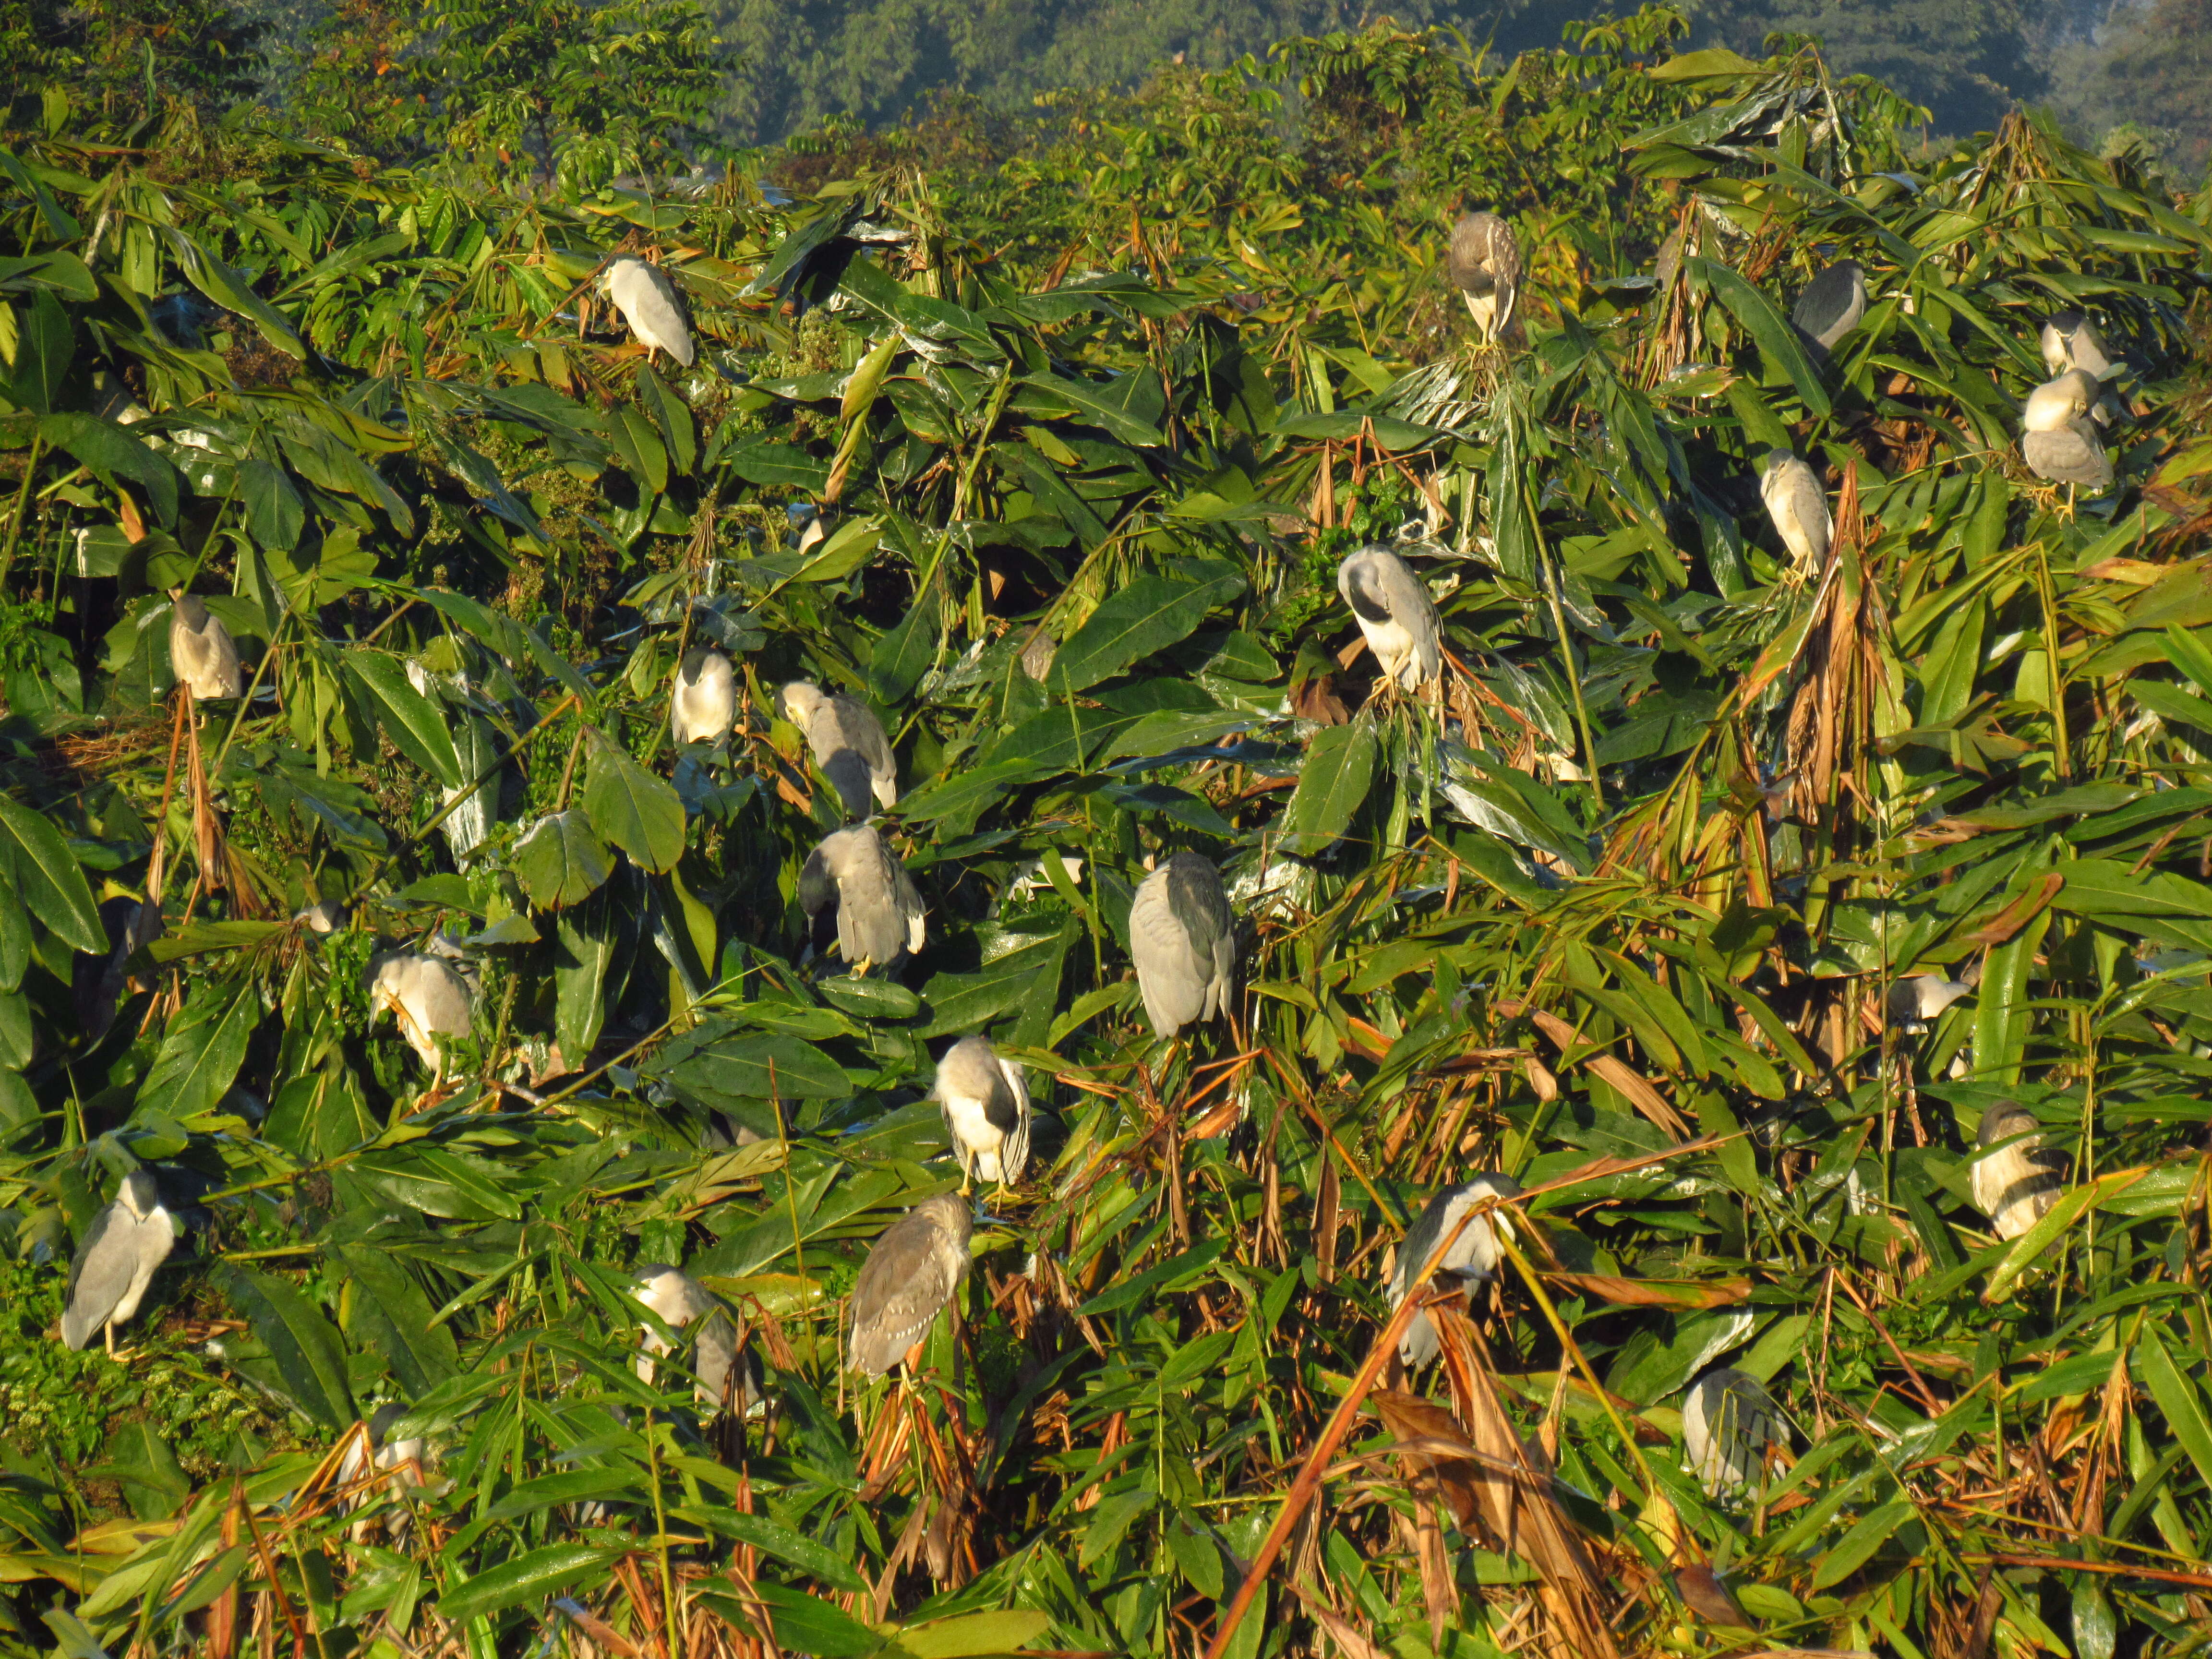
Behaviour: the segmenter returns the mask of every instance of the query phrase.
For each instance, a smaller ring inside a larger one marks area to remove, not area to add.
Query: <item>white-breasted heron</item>
[[[403,1401],[384,1403],[363,1425],[364,1433],[349,1437],[337,1474],[336,1485],[342,1493],[359,1486],[362,1491],[339,1499],[343,1511],[350,1512],[381,1492],[395,1497],[420,1488],[424,1484],[422,1472],[429,1442],[422,1435],[390,1438],[390,1431],[411,1409]],[[383,1521],[386,1534],[396,1541],[407,1537],[410,1522],[405,1508],[397,1506]],[[370,1522],[357,1522],[352,1534],[357,1542],[366,1536]]]
[[[1234,923],[1218,866],[1196,853],[1180,851],[1158,866],[1137,887],[1129,913],[1129,933],[1133,963],[1148,1018],[1158,1036],[1172,1041],[1186,1026],[1215,1018],[1226,1011],[1230,1002],[1234,956]]]
[[[1686,1391],[1681,1410],[1686,1449],[1692,1471],[1709,1496],[1719,1497],[1742,1490],[1763,1472],[1767,1448],[1772,1444],[1789,1445],[1789,1431],[1779,1408],[1759,1380],[1738,1369],[1722,1367],[1704,1374]]]
[[[969,1246],[975,1224],[967,1201],[947,1192],[923,1200],[878,1237],[862,1267],[854,1290],[848,1365],[872,1378],[884,1375],[913,1349],[957,1292],[969,1267]]]
[[[2015,1102],[1999,1101],[1984,1110],[1976,1136],[1978,1155],[1972,1166],[1971,1183],[1974,1201],[2002,1239],[2013,1240],[2025,1234],[2054,1206],[2062,1193],[2064,1157],[2044,1147],[2037,1119]]]
[[[671,695],[671,726],[676,744],[718,743],[729,733],[736,720],[737,697],[734,668],[728,656],[710,646],[692,646],[685,651],[675,672]]]
[[[1974,991],[1981,978],[1981,964],[1978,960],[1969,964],[1956,981],[1940,972],[1924,973],[1893,982],[1886,995],[1886,1008],[1891,1024],[1911,1035],[1923,1032],[1948,1008]]]
[[[811,924],[817,950],[826,951],[832,939],[854,972],[863,975],[872,968],[891,969],[922,947],[926,935],[924,907],[921,896],[890,845],[874,824],[863,823],[830,834],[817,847],[800,872],[798,891],[801,907]]]
[[[180,591],[173,593],[168,636],[173,679],[187,687],[196,700],[239,697],[244,691],[244,675],[236,644],[224,623],[210,611],[199,597]]]
[[[1517,319],[1518,301],[1524,266],[1513,230],[1503,218],[1486,210],[1462,214],[1454,225],[1447,261],[1449,279],[1461,293],[1486,343],[1508,337]]]
[[[850,817],[869,817],[872,803],[887,810],[897,803],[896,763],[886,730],[873,711],[861,700],[842,693],[826,693],[811,682],[797,681],[782,685],[777,696],[783,714],[805,738],[816,763],[833,787]]]
[[[2112,483],[2112,469],[2090,415],[2102,392],[2096,376],[2075,368],[2035,388],[2029,395],[2023,416],[2022,454],[2031,470],[2047,481],[2098,489]]]
[[[2055,375],[2074,369],[2082,370],[2101,381],[2112,372],[2113,365],[2094,326],[2082,312],[2069,309],[2053,313],[2042,325],[2039,342],[2041,355],[2049,372]]]
[[[95,1216],[76,1255],[68,1281],[67,1305],[59,1324],[63,1342],[71,1351],[83,1348],[95,1331],[104,1331],[107,1352],[114,1353],[114,1328],[134,1316],[155,1273],[174,1248],[175,1231],[171,1213],[162,1206],[155,1176],[142,1168],[125,1176],[115,1198]]]
[[[1003,1190],[1018,1180],[1028,1158],[1031,1121],[1030,1104],[1022,1066],[998,1054],[983,1035],[967,1036],[950,1047],[938,1063],[933,1092],[942,1110],[954,1153],[963,1170],[962,1194],[969,1193],[976,1179],[992,1182]]]
[[[672,280],[658,265],[632,254],[609,260],[601,275],[601,287],[638,340],[651,350],[665,351],[680,365],[688,368],[695,360],[695,346],[681,297]]]
[[[736,1325],[726,1308],[698,1281],[671,1264],[641,1264],[633,1273],[629,1293],[671,1330],[681,1331],[698,1322],[694,1353],[695,1397],[712,1413],[726,1409],[743,1418],[765,1399],[754,1355],[738,1349]],[[633,1363],[636,1376],[649,1385],[657,1376],[657,1361],[672,1352],[672,1343],[652,1325],[641,1322],[640,1353]]]
[[[1441,672],[1442,621],[1427,588],[1401,557],[1384,547],[1370,545],[1348,556],[1340,565],[1337,586],[1386,676],[1408,692],[1437,682]]]
[[[1511,1178],[1499,1172],[1483,1172],[1436,1194],[1407,1231],[1400,1245],[1389,1286],[1393,1311],[1406,1301],[1414,1279],[1462,1217],[1485,1199],[1517,1196],[1523,1188]],[[1461,1286],[1470,1306],[1475,1286],[1492,1277],[1503,1256],[1497,1233],[1502,1227],[1510,1237],[1510,1220],[1500,1209],[1468,1218],[1437,1265],[1430,1282],[1443,1287]],[[1408,1368],[1422,1367],[1437,1358],[1441,1340],[1425,1312],[1416,1312],[1400,1340],[1400,1358]]]
[[[373,1021],[377,1012],[389,1010],[408,1045],[433,1073],[433,1087],[442,1079],[444,1056],[437,1038],[467,1036],[472,1026],[474,993],[466,970],[441,951],[401,950],[383,954],[371,963],[370,991]]]
[[[1832,520],[1826,494],[1811,465],[1787,450],[1770,450],[1762,465],[1759,483],[1760,496],[1771,520],[1791,556],[1793,574],[1802,580],[1817,576],[1825,563],[1832,537]]]
[[[1862,321],[1868,306],[1868,292],[1863,268],[1855,261],[1844,260],[1824,269],[1802,291],[1791,310],[1793,326],[1826,353]]]

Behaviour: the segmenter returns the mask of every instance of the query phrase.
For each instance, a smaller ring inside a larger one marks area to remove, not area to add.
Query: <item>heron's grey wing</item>
[[[884,1375],[923,1335],[957,1286],[960,1273],[948,1243],[926,1218],[910,1215],[886,1231],[862,1267],[853,1296],[852,1364],[872,1376]]]
[[[798,896],[803,910],[811,920],[836,905],[838,898],[837,884],[830,872],[823,847],[817,846],[802,867],[798,884]]]
[[[119,1203],[111,1203],[97,1213],[73,1260],[66,1286],[67,1305],[60,1323],[65,1347],[80,1350],[106,1320],[125,1292],[136,1266],[129,1236],[135,1229]]]
[[[1815,553],[1824,553],[1829,542],[1832,528],[1826,495],[1810,466],[1801,463],[1787,467],[1781,483],[1780,501],[1814,545]]]
[[[1490,255],[1487,262],[1492,270],[1498,298],[1499,326],[1501,334],[1511,326],[1517,309],[1517,297],[1524,269],[1517,241],[1510,226],[1502,219],[1492,217],[1490,230]]]
[[[906,951],[909,953],[920,952],[926,940],[926,907],[917,888],[902,866],[885,850],[891,878],[891,885],[899,917],[902,924]]]
[[[1012,1133],[1021,1122],[1026,1109],[1026,1092],[1018,1072],[994,1055],[989,1084],[982,1094],[982,1110],[986,1120],[1004,1136]]]
[[[2076,416],[2062,427],[2050,431],[2027,433],[2023,439],[2023,455],[2031,469],[2046,480],[2094,488],[2109,485],[2113,477],[2110,462],[2088,422]]]
[[[1376,584],[1393,618],[1412,635],[1424,679],[1433,678],[1440,665],[1440,617],[1425,585],[1401,559],[1377,561]]]
[[[1210,956],[1200,956],[1176,916],[1164,883],[1157,887],[1145,883],[1131,908],[1129,922],[1132,951],[1148,1018],[1158,1033],[1170,1036],[1201,1017],[1206,985],[1205,975]]]
[[[865,757],[852,747],[840,747],[831,750],[826,757],[817,757],[820,769],[848,816],[854,818],[866,817],[872,799],[873,777]]]
[[[887,777],[896,775],[896,761],[886,730],[872,708],[857,699],[842,695],[830,698],[843,746],[853,750],[863,757],[873,775]]]
[[[701,1324],[695,1349],[694,1372],[698,1382],[697,1396],[702,1402],[717,1408],[738,1403],[731,1399],[729,1389],[737,1360],[736,1329],[727,1312],[716,1306]]]
[[[1006,1127],[1006,1137],[1000,1152],[1001,1181],[1009,1186],[1018,1180],[1028,1160],[1031,1120],[1031,1106],[1021,1066],[1000,1059],[997,1063],[1004,1079],[1013,1121]]]

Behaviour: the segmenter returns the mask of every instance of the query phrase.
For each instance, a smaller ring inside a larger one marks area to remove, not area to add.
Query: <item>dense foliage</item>
[[[1675,54],[1683,20],[1661,12],[1589,29],[1487,88],[1449,41],[1387,29],[1286,43],[1310,142],[1286,143],[1269,88],[1192,74],[1036,144],[951,112],[939,152],[860,139],[822,150],[797,201],[733,177],[692,194],[361,161],[169,112],[159,129],[51,96],[0,153],[0,1650],[879,1655],[1723,1653],[1748,1638],[1712,1616],[1716,1568],[1766,1644],[1960,1656],[2195,1651],[2212,1590],[2204,1075],[2212,1038],[2209,197],[2180,198],[2027,121],[1916,161],[1901,100],[1812,55]],[[871,1240],[956,1176],[928,1088],[933,1054],[979,1030],[1024,1065],[1041,1117],[1030,1173],[978,1231],[970,1283],[910,1376],[866,1386],[839,1366],[842,1310]],[[859,975],[808,950],[796,876],[839,811],[773,691],[802,673],[866,697],[894,735],[903,795],[884,824],[928,904],[927,945],[899,973]],[[1431,1191],[1486,1166],[1520,1179],[1512,1252],[1429,1372],[1390,1375],[1387,1264]],[[1219,861],[1239,923],[1231,1016],[1177,1045],[1152,1039],[1127,963],[1132,887],[1175,849]],[[2088,307],[2117,356],[2110,492],[2077,495],[2033,479],[2015,446],[2044,313]],[[124,1173],[144,1166],[191,1224],[115,1359],[54,1340],[70,1253]],[[630,1269],[681,1261],[732,1310],[770,1397],[758,1418],[701,1421],[684,1346],[645,1382]],[[1344,552],[1396,544],[1435,592],[1454,657],[1437,700],[1378,690],[1333,579]],[[1791,1424],[1790,1450],[1738,1498],[1711,1497],[1684,1466],[1682,1390],[1723,1360],[1766,1382]],[[1478,348],[1435,270],[1461,192],[1510,209],[1529,251],[1529,346]],[[433,1079],[364,988],[378,951],[437,936],[471,964],[476,1020]],[[1996,1099],[2023,1102],[2066,1164],[2066,1196],[2024,1237],[1999,1241],[1972,1200],[1974,1124]],[[686,370],[630,343],[593,280],[611,249],[648,251],[687,296],[700,351]],[[1831,557],[1797,571],[1760,514],[1756,465],[1776,445],[1814,459],[1836,506]],[[172,689],[170,596],[190,588],[242,643],[247,695],[194,705]],[[671,672],[702,640],[738,659],[747,713],[711,753],[670,742]],[[1865,264],[1873,304],[1828,358],[1788,326],[1793,295],[1839,255]],[[1918,1032],[1892,1020],[1893,983],[1977,964],[1977,988]],[[371,1421],[420,1459],[367,1479],[344,1462]],[[116,940],[149,897],[159,935]]]

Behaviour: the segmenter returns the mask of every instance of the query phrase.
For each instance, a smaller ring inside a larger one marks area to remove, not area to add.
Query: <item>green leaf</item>
[[[51,410],[72,365],[74,355],[74,330],[67,310],[52,292],[36,292],[28,307],[18,314],[12,364],[4,383],[9,402],[42,416]]]
[[[606,842],[623,850],[641,867],[657,873],[671,869],[683,853],[686,817],[682,801],[671,784],[651,775],[616,743],[594,728],[583,797],[593,829]]]
[[[803,1040],[790,1036],[748,1034],[714,1042],[694,1051],[672,1067],[668,1076],[678,1086],[693,1086],[717,1094],[757,1098],[843,1098],[854,1092],[851,1082],[837,1065]]]
[[[1244,590],[1243,578],[1229,573],[1194,584],[1154,575],[1141,576],[1104,600],[1084,625],[1059,647],[1046,683],[1054,694],[1062,696],[1090,688],[1191,635],[1214,606],[1226,603]]]
[[[289,1396],[302,1413],[326,1429],[339,1430],[356,1418],[347,1380],[344,1346],[321,1312],[289,1282],[235,1263],[222,1263],[214,1270],[213,1282],[267,1347]]]
[[[876,640],[869,662],[870,691],[877,702],[888,708],[903,702],[936,659],[943,626],[937,586],[933,581],[926,593],[917,598],[898,624]]]
[[[87,413],[56,413],[41,416],[38,430],[46,441],[64,450],[110,485],[127,482],[141,488],[163,526],[174,525],[179,501],[177,471],[171,462],[120,425]]]
[[[1100,1502],[1085,1534],[1079,1552],[1078,1566],[1088,1569],[1115,1549],[1133,1523],[1158,1504],[1158,1495],[1152,1491],[1139,1488],[1111,1495]]]
[[[533,1602],[569,1586],[627,1553],[628,1547],[599,1547],[572,1544],[544,1546],[463,1580],[441,1596],[436,1605],[440,1618],[456,1625],[501,1613],[526,1602]]]
[[[1020,384],[1044,393],[1049,402],[1073,411],[1079,418],[1100,427],[1121,441],[1142,447],[1159,447],[1166,442],[1164,435],[1153,423],[1133,416],[1115,398],[1116,386],[1103,387],[1049,373],[1024,376]]]
[[[63,836],[48,818],[30,810],[9,794],[0,792],[0,853],[12,852],[17,887],[15,897],[66,944],[81,951],[105,955],[110,946],[88,884]]]
[[[2201,1476],[2212,1484],[2212,1418],[2208,1418],[2204,1395],[2197,1384],[2178,1366],[2154,1328],[2146,1323],[2137,1335],[2136,1350],[2144,1380],[2166,1419],[2171,1434],[2184,1447]]]
[[[434,1311],[419,1283],[395,1258],[380,1250],[356,1243],[334,1247],[332,1257],[353,1282],[353,1291],[345,1303],[348,1337],[383,1354],[393,1377],[409,1397],[416,1399],[459,1370],[459,1350],[449,1328],[430,1323]]]
[[[138,1095],[136,1110],[185,1121],[213,1108],[228,1090],[244,1060],[249,1041],[263,1014],[258,990],[250,979],[242,984],[212,979],[202,981],[185,1012],[173,1022]]]
[[[1808,410],[1816,416],[1826,416],[1832,409],[1817,372],[1791,324],[1765,294],[1729,266],[1693,257],[1684,259],[1685,268],[1704,280],[1723,305],[1751,334],[1765,362],[1784,371]]]
[[[382,727],[404,755],[447,789],[458,789],[465,784],[444,709],[413,688],[398,659],[373,648],[356,647],[343,653],[345,668],[383,712]]]
[[[940,973],[932,977],[923,991],[932,1018],[922,1036],[936,1036],[976,1030],[1025,1000],[1056,1003],[1062,959],[1076,933],[1072,921],[1057,933],[1036,939],[996,957],[975,974]]]
[[[704,1513],[714,1530],[810,1573],[834,1589],[847,1591],[866,1591],[871,1587],[843,1557],[828,1547],[791,1528],[761,1516],[718,1507]]]
[[[580,903],[605,883],[611,872],[606,852],[582,808],[574,808],[543,817],[515,846],[512,866],[531,902],[539,908],[558,909]]]
[[[258,458],[248,458],[238,463],[238,485],[246,509],[247,531],[264,548],[287,552],[296,545],[306,524],[305,505],[287,473],[275,464]]]
[[[1344,835],[1370,789],[1380,746],[1372,720],[1364,712],[1348,725],[1320,728],[1310,739],[1295,791],[1283,820],[1285,833],[1280,846],[1287,853],[1314,857],[1331,847]]]
[[[1911,1503],[1900,1499],[1887,1503],[1865,1515],[1815,1565],[1812,1583],[1814,1589],[1824,1589],[1841,1582],[1862,1567],[1915,1512]]]
[[[604,891],[590,902],[560,913],[556,923],[553,968],[556,995],[555,1036],[563,1060],[572,1067],[583,1068],[598,1042],[605,1018],[605,983],[614,954],[614,930],[610,919],[611,895]]]
[[[218,306],[252,320],[269,343],[304,363],[308,356],[307,346],[290,321],[256,292],[245,276],[208,253],[187,231],[165,224],[161,228],[171,243],[186,279]]]
[[[821,1659],[863,1659],[884,1645],[882,1638],[834,1605],[806,1593],[762,1579],[756,1586],[756,1592],[767,1608],[774,1626],[775,1645]]]
[[[689,475],[697,461],[696,431],[689,409],[647,364],[640,364],[637,383],[645,405],[649,410],[678,475]]]

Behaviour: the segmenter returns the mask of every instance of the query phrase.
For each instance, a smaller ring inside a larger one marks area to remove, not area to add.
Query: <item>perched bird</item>
[[[979,1176],[1005,1188],[1018,1181],[1028,1158],[1031,1109],[1021,1066],[998,1055],[981,1034],[966,1036],[949,1048],[938,1065],[933,1094],[941,1108],[953,1149],[963,1171],[963,1196]]]
[[[865,975],[871,967],[891,969],[921,948],[925,937],[924,907],[920,895],[896,856],[873,823],[860,823],[830,834],[816,848],[800,872],[798,897],[812,927],[817,950],[826,951],[833,936],[842,955],[855,973]]]
[[[1844,260],[1825,269],[1806,287],[1792,308],[1791,322],[1824,355],[1863,319],[1869,301],[1863,268],[1855,261]]]
[[[872,1377],[883,1376],[912,1349],[954,1295],[967,1272],[973,1220],[967,1203],[957,1195],[945,1192],[923,1200],[878,1237],[861,1269],[853,1292],[848,1366]]]
[[[1149,1021],[1158,1036],[1172,1041],[1188,1025],[1215,1018],[1228,1008],[1234,952],[1233,921],[1218,868],[1200,854],[1182,851],[1152,871],[1137,888],[1129,913],[1129,933],[1135,969]]]
[[[1384,673],[1409,692],[1437,680],[1441,672],[1441,622],[1426,587],[1397,554],[1380,546],[1369,546],[1350,555],[1340,563],[1337,584]]]
[[[679,745],[696,742],[717,743],[732,729],[736,716],[736,689],[733,665],[725,654],[711,647],[695,646],[686,650],[675,672],[671,704],[671,722],[674,739]]]
[[[726,1310],[696,1280],[672,1265],[654,1263],[640,1266],[634,1276],[629,1293],[672,1330],[681,1330],[701,1320],[694,1355],[696,1399],[712,1411],[730,1408],[742,1417],[763,1399],[763,1390],[753,1371],[754,1356],[738,1352],[736,1328]],[[635,1374],[649,1385],[657,1375],[656,1360],[671,1353],[673,1345],[650,1323],[641,1323],[640,1356],[633,1362]]]
[[[87,1043],[97,1043],[112,1027],[128,980],[126,963],[134,954],[161,935],[163,918],[161,906],[154,901],[118,896],[105,900],[99,908],[100,919],[112,947],[105,956],[78,952],[72,963],[72,985],[76,1012]]]
[[[1978,1126],[1976,1142],[1981,1152],[1972,1166],[1971,1182],[1975,1204],[1990,1219],[1999,1237],[2010,1241],[2026,1233],[2054,1206],[2061,1193],[2065,1164],[2063,1156],[2044,1147],[2036,1118],[2016,1103],[2002,1100],[1986,1109]]]
[[[169,629],[169,647],[173,675],[177,682],[186,686],[195,699],[234,698],[243,695],[244,682],[237,646],[224,624],[211,614],[198,596],[174,591]]]
[[[2022,453],[2030,469],[2044,479],[2100,489],[2112,483],[2112,470],[2090,415],[2101,396],[2099,381],[2084,369],[2069,370],[2032,391],[2024,410]]]
[[[114,1200],[96,1215],[76,1253],[67,1285],[68,1304],[59,1325],[65,1346],[75,1351],[84,1347],[95,1330],[104,1329],[108,1352],[114,1354],[114,1328],[135,1315],[155,1272],[170,1254],[175,1236],[171,1213],[162,1206],[154,1175],[141,1168],[125,1176]]]
[[[1523,265],[1514,233],[1504,219],[1486,210],[1463,214],[1454,226],[1447,262],[1449,279],[1459,289],[1483,338],[1487,342],[1516,337],[1518,299]]]
[[[1723,1579],[1708,1563],[1685,1563],[1676,1569],[1675,1588],[1686,1607],[1698,1618],[1724,1626],[1756,1631],[1759,1623],[1745,1611]]]
[[[473,994],[466,973],[444,953],[404,950],[386,953],[372,963],[370,991],[373,1012],[389,1009],[406,1041],[426,1066],[432,1067],[434,1086],[442,1078],[443,1054],[436,1040],[439,1036],[464,1036],[472,1029]]]
[[[293,923],[307,931],[319,934],[330,934],[344,927],[350,914],[346,904],[332,900],[324,900],[306,906],[293,915]]]
[[[2043,325],[2040,335],[2040,353],[2048,369],[2054,376],[2077,368],[2100,380],[2112,374],[2113,365],[2093,323],[2081,312],[2069,309],[2053,313]]]
[[[1910,1034],[1923,1032],[1945,1010],[1978,988],[1981,975],[1981,963],[1978,961],[1970,963],[1958,980],[1951,980],[1941,973],[1926,973],[1893,982],[1886,996],[1886,1006],[1890,1024]]]
[[[1788,1444],[1789,1432],[1779,1410],[1762,1383],[1747,1373],[1726,1366],[1705,1373],[1687,1390],[1682,1407],[1685,1447],[1692,1469],[1710,1497],[1741,1490],[1763,1471],[1766,1448],[1772,1443]]]
[[[1762,465],[1759,491],[1770,519],[1792,557],[1793,573],[1802,579],[1818,574],[1825,563],[1832,535],[1832,522],[1826,495],[1812,466],[1787,450],[1770,450]]]
[[[1516,1182],[1501,1173],[1486,1172],[1437,1193],[1408,1230],[1399,1248],[1389,1288],[1394,1311],[1411,1294],[1415,1279],[1453,1228],[1471,1207],[1487,1197],[1514,1197],[1523,1190]],[[1510,1220],[1500,1211],[1469,1218],[1447,1249],[1431,1279],[1435,1284],[1462,1285],[1470,1304],[1474,1286],[1492,1275],[1502,1255],[1497,1231],[1503,1228],[1510,1237]],[[1416,1313],[1400,1340],[1400,1358],[1407,1367],[1422,1367],[1437,1358],[1441,1340],[1425,1312]]]
[[[860,818],[869,815],[871,800],[887,810],[897,802],[896,763],[886,731],[872,709],[857,697],[823,691],[811,683],[799,681],[785,684],[777,694],[783,714],[805,735],[817,764],[835,789],[849,816]]]
[[[372,1499],[380,1491],[395,1494],[422,1486],[422,1469],[429,1446],[426,1438],[419,1436],[388,1438],[389,1431],[410,1409],[404,1401],[386,1402],[363,1425],[363,1434],[349,1437],[337,1474],[337,1486],[341,1492],[362,1484],[363,1492],[339,1500],[341,1510],[347,1512]],[[386,1530],[394,1540],[404,1540],[409,1531],[409,1516],[402,1507],[386,1518]],[[360,1542],[372,1523],[366,1520],[356,1525],[353,1535]]]
[[[695,348],[681,296],[671,278],[657,265],[636,257],[625,255],[609,261],[601,276],[602,287],[637,339],[651,350],[665,351],[686,368],[694,362]]]

